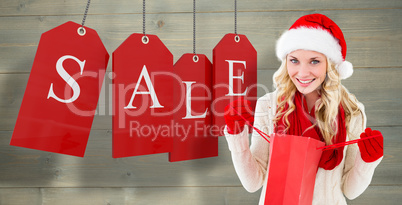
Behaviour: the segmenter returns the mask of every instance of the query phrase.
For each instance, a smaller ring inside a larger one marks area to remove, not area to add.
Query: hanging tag
[[[142,155],[170,152],[172,148],[172,133],[173,113],[173,85],[174,81],[173,70],[173,56],[158,37],[155,35],[132,34],[113,52],[113,70],[114,74],[113,83],[113,109],[114,113],[113,118],[113,157],[117,158]]]
[[[223,131],[225,126],[224,113],[224,108],[232,101],[242,96],[251,102],[252,111],[254,111],[257,98],[257,53],[256,51],[245,35],[226,34],[216,46],[213,50],[213,100],[211,108],[213,115],[213,126],[220,129],[214,129],[212,133],[216,136],[222,136],[224,135]]]
[[[174,119],[176,127],[173,138],[173,149],[170,153],[169,158],[170,162],[189,160],[218,156],[218,138],[211,135],[210,131],[212,122],[210,107],[212,96],[212,64],[205,55],[199,54],[185,54],[174,64],[174,72],[181,80],[181,85],[174,87],[174,103],[178,109],[174,114]]]
[[[96,31],[87,27],[82,30],[81,25],[70,21],[42,34],[21,106],[11,141],[11,145],[58,153],[82,157],[84,156],[87,143],[107,65],[109,56]]]

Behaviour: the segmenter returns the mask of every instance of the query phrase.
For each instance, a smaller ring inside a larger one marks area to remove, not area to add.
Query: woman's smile
[[[306,87],[310,85],[316,78],[310,79],[312,80],[308,80],[302,79],[304,80],[297,78],[296,77],[297,81],[302,85],[300,86],[306,86]]]

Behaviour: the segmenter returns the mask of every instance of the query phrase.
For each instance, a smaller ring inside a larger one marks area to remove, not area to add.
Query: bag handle
[[[320,149],[327,150],[334,149],[348,145],[357,143],[358,142],[364,140],[371,139],[373,138],[382,136],[380,133],[379,135],[375,135],[364,138],[353,140],[348,141],[335,144],[325,146],[317,148],[317,150]]]

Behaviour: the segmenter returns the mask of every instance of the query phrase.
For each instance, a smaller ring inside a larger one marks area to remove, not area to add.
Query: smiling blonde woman
[[[227,107],[225,116],[226,126],[225,134],[232,157],[236,172],[244,188],[250,192],[254,192],[263,187],[259,204],[264,204],[267,180],[267,169],[269,157],[269,143],[259,136],[258,132],[253,132],[251,146],[249,146],[248,129],[243,119],[253,122],[255,127],[270,135],[274,133],[283,133],[291,135],[306,136],[322,141],[329,145],[376,135],[381,135],[381,137],[367,139],[345,147],[324,151],[321,157],[316,177],[312,204],[317,205],[342,205],[346,204],[345,196],[350,199],[354,199],[363,193],[370,184],[375,169],[382,159],[383,155],[383,138],[380,132],[366,128],[366,117],[363,105],[341,84],[341,80],[350,77],[353,73],[353,65],[345,60],[347,47],[342,31],[332,20],[322,14],[311,14],[300,18],[279,38],[276,48],[277,57],[283,62],[273,78],[277,90],[262,97],[257,101],[254,119],[250,110],[249,103],[241,99],[233,102]],[[241,112],[241,117],[236,114]]]

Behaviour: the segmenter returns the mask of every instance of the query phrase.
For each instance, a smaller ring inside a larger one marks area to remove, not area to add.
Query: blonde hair
[[[315,111],[316,123],[308,129],[310,129],[317,125],[327,145],[332,144],[332,140],[336,135],[338,130],[337,119],[340,103],[343,107],[345,112],[345,117],[346,129],[349,130],[350,117],[360,112],[357,99],[353,94],[349,93],[347,89],[341,84],[339,75],[333,63],[327,57],[327,67],[326,78],[318,89],[321,95],[320,99],[315,102]],[[293,101],[297,89],[290,78],[287,71],[287,62],[285,57],[280,67],[275,73],[273,77],[274,85],[277,90],[277,112],[274,120],[275,126],[283,115],[285,129],[284,131],[287,131],[290,125],[288,117],[295,109],[295,105]],[[287,110],[285,110],[285,104],[289,105]]]

